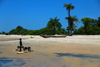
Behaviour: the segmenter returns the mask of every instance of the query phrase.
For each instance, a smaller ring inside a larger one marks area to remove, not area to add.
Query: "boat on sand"
[[[41,37],[46,38],[64,38],[68,35],[40,35]]]

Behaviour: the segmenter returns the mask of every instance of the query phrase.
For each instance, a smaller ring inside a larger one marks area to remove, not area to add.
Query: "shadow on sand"
[[[54,53],[57,54],[58,57],[69,56],[67,57],[72,57],[85,58],[89,58],[100,59],[100,55],[96,55],[84,54],[78,54],[66,53]]]
[[[1,54],[3,53],[1,52],[0,52]]]
[[[22,59],[20,58],[12,58],[4,57],[0,57],[0,67],[9,67],[18,66],[18,67],[23,65],[27,63]]]

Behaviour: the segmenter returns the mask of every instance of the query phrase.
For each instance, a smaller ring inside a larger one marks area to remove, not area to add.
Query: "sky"
[[[16,28],[17,26],[21,26],[26,29],[31,30],[38,30],[42,28],[45,28],[47,24],[50,19],[51,18],[55,18],[57,16],[58,20],[59,19],[61,20],[59,21],[62,25],[62,29],[63,28],[67,29],[66,28],[68,25],[68,21],[64,19],[66,18],[64,17],[68,17],[68,11],[63,7],[65,3],[68,4],[72,3],[72,5],[76,8],[72,10],[71,11],[71,16],[75,16],[75,14],[80,22],[79,24],[78,22],[77,28],[79,28],[84,25],[82,24],[81,19],[82,18],[87,17],[91,18],[96,19],[99,17],[100,17],[100,0],[0,0],[0,32],[4,31],[7,32],[11,31],[11,30]]]

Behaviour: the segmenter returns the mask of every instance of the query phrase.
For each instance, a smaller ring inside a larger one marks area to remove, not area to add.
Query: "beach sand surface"
[[[100,35],[79,35],[67,36],[64,38],[42,38],[41,36],[37,35],[38,36],[22,35],[0,35],[0,67],[100,67]],[[29,45],[33,51],[34,52],[29,52],[22,54],[17,54],[18,51],[15,51],[15,50],[19,44],[19,39],[21,36],[22,40],[23,46],[28,47]],[[34,38],[31,38],[32,37]]]

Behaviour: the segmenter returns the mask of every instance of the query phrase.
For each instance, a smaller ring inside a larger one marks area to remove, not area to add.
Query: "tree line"
[[[58,21],[61,20],[56,17],[53,19],[54,18],[50,18],[50,22],[49,20],[46,27],[39,30],[29,30],[22,28],[24,27],[19,26],[15,27],[17,28],[10,31],[11,32],[5,33],[4,31],[0,33],[1,34],[10,34],[25,35],[56,35],[54,34],[63,35],[70,35],[68,36],[77,35],[100,35],[100,17],[97,18],[99,19],[93,19],[86,17],[81,19],[81,21],[84,25],[85,26],[82,26],[78,29],[76,29],[77,26],[73,23],[76,22],[76,24],[79,24],[77,22],[81,22],[77,20],[79,19],[75,17],[78,17],[76,16],[72,16],[74,17],[70,16],[70,11],[74,9],[75,8],[71,3],[69,4],[64,4],[64,6],[68,12],[68,17],[65,17],[66,20],[68,20],[68,25],[67,29],[62,28],[62,26],[60,22]],[[73,34],[72,32],[73,30]]]
[[[81,26],[79,29],[75,29],[73,34],[80,35],[100,35],[100,17],[97,18],[99,19],[93,19],[89,18],[85,17],[87,18],[82,18],[81,20],[84,25],[85,26]]]
[[[16,29],[12,29],[11,31],[7,33],[3,31],[3,32],[0,33],[1,34],[9,34],[24,35],[52,35],[56,34],[61,35],[67,35],[68,34],[69,26],[65,29],[60,27],[62,27],[62,24],[58,21],[61,20],[56,18],[58,17],[53,18],[55,19],[51,18],[50,17],[50,22],[49,20],[46,27],[39,30],[29,30],[22,28],[24,27],[18,26],[17,25]],[[87,18],[82,18],[81,21],[84,25],[85,26],[81,26],[79,29],[74,29],[77,28],[77,26],[74,28],[73,26],[72,29],[73,33],[71,34],[76,35],[100,35],[100,17],[97,18],[99,19],[93,19],[89,18],[85,17]]]
[[[56,35],[54,34],[62,35],[66,35],[67,33],[67,31],[63,28],[61,28],[62,26],[60,22],[59,23],[60,18],[59,20],[56,16],[53,20],[53,18],[50,18],[50,22],[49,20],[46,27],[39,30],[28,30],[23,28],[23,27],[19,26],[15,27],[17,28],[12,30],[8,33],[10,34],[23,35]]]

